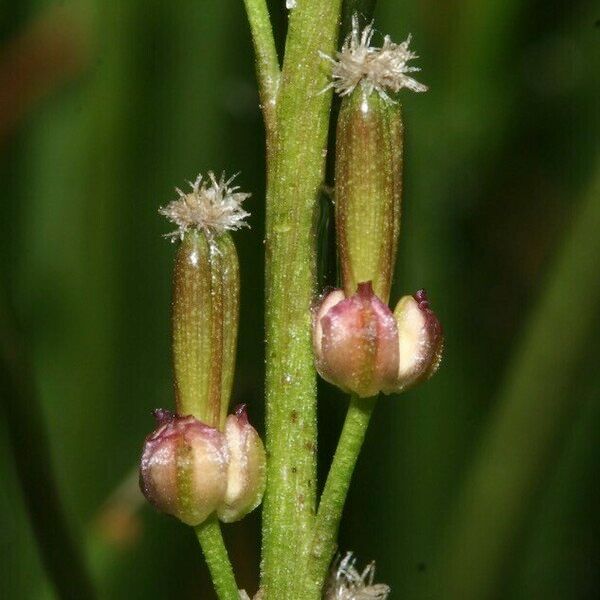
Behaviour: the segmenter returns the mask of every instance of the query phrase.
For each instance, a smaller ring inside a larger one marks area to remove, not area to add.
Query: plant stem
[[[336,46],[341,0],[312,0],[298,3],[298,7],[291,11],[284,63],[276,107],[277,123],[275,142],[268,159],[266,261],[266,407],[268,478],[264,505],[262,583],[265,600],[292,600],[295,579],[301,577],[296,565],[304,563],[311,535],[316,503],[316,383],[311,342],[311,306],[315,290],[315,211],[324,173],[331,93],[320,93],[327,85],[328,75],[318,54],[319,50],[332,54]]]
[[[304,582],[306,598],[318,598],[326,579],[328,568],[336,548],[338,529],[353,473],[376,402],[376,397],[363,399],[352,396],[342,431],[320,502],[314,528],[312,543],[310,548]]]
[[[546,291],[527,328],[525,336],[516,351],[498,402],[496,413],[483,439],[479,456],[468,477],[443,545],[439,570],[429,580],[435,589],[424,589],[419,597],[470,600],[483,600],[493,596],[505,558],[535,496],[553,462],[561,435],[569,425],[582,399],[569,395],[569,385],[575,376],[583,354],[588,351],[600,298],[600,279],[596,262],[600,251],[600,167],[551,274]]]
[[[235,579],[233,571],[223,539],[219,523],[217,519],[213,517],[200,525],[194,528],[210,572],[212,581],[214,585],[219,600],[239,600],[239,591]]]
[[[244,0],[247,15],[250,26],[256,57],[256,67],[260,98],[267,134],[267,142],[269,146],[275,129],[275,106],[280,77],[279,63],[266,0]]]

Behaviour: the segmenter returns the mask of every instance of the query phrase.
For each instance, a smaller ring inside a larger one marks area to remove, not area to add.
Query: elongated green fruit
[[[371,281],[375,294],[385,302],[389,300],[400,226],[402,179],[403,129],[400,106],[389,101],[374,93],[368,94],[360,86],[343,99],[337,126],[335,184],[335,207],[338,250],[344,291],[347,297],[355,293],[359,283]]]
[[[237,253],[230,235],[226,232],[213,239],[208,239],[205,233],[191,230],[185,234],[176,254],[173,282],[172,326],[173,330],[173,353],[177,412],[181,415],[191,414],[206,424],[223,429],[230,397],[234,370],[238,321],[239,283],[239,270]]]
[[[181,241],[175,260],[173,283],[172,319],[174,374],[177,415],[192,415],[205,424],[223,430],[230,398],[235,363],[239,302],[239,269],[237,253],[229,232],[246,226],[244,219],[249,215],[240,205],[250,194],[237,191],[239,187],[230,185],[235,177],[226,180],[224,173],[219,180],[210,171],[206,180],[199,174],[187,194],[176,188],[179,197],[158,211],[177,225],[177,229],[166,236]]]

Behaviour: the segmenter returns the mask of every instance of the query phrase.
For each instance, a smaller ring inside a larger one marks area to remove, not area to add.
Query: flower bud
[[[438,368],[441,361],[443,346],[443,334],[441,324],[430,307],[425,290],[420,290],[412,296],[405,296],[401,298],[396,307],[394,313],[398,328],[399,342],[399,364],[397,385],[388,391],[395,392],[400,392],[432,376]]]
[[[191,416],[179,417],[165,410],[160,409],[155,412],[158,428],[145,439],[140,469],[140,487],[147,500],[160,510],[176,517],[183,522],[192,526],[198,525],[214,512],[224,496],[227,483],[227,473],[228,453],[224,434],[215,429],[204,424]]]
[[[326,295],[316,310],[313,327],[313,341],[317,370],[323,378],[344,390],[362,397],[374,396],[381,391],[388,394],[401,392],[430,377],[437,369],[440,363],[443,344],[442,327],[431,309],[424,290],[420,290],[413,296],[405,296],[399,301],[394,313],[374,295],[371,285],[367,282],[359,284],[357,293],[347,299],[342,290],[335,290]]]
[[[316,310],[313,331],[313,341],[317,369],[323,378],[347,392],[363,397],[369,397],[393,385],[397,377],[399,360],[398,331],[394,317],[389,309],[374,293],[370,282],[359,283],[356,294],[346,298],[341,290],[335,290],[327,295]]]
[[[234,414],[227,416],[224,433],[228,449],[229,459],[227,474],[227,486],[223,500],[217,509],[218,518],[225,522],[232,522],[240,519],[259,505],[262,499],[266,482],[266,458],[263,443],[255,429],[249,423],[245,405],[239,405]]]
[[[385,100],[377,94],[367,95],[360,87],[343,99],[337,126],[335,180],[335,209],[338,252],[344,290],[347,296],[353,294],[359,282],[371,281],[375,294],[384,301],[388,302],[395,262],[400,224],[402,177],[403,130],[400,106]]]

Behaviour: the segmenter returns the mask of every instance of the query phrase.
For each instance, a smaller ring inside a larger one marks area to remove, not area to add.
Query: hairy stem
[[[219,523],[215,518],[211,518],[195,528],[195,532],[203,552],[219,600],[239,600],[239,593],[233,571],[223,539]]]
[[[244,0],[247,15],[250,26],[256,57],[256,67],[260,98],[267,134],[267,141],[269,146],[273,136],[275,127],[275,109],[277,92],[280,78],[279,64],[266,0]]]
[[[324,173],[331,93],[320,93],[327,85],[327,73],[317,51],[333,53],[337,39],[341,0],[315,0],[300,3],[291,11],[285,58],[276,106],[277,124],[275,142],[268,159],[266,262],[266,334],[267,338],[266,407],[268,478],[264,505],[262,581],[265,600],[293,600],[296,579],[300,577],[297,566],[306,556],[314,519],[316,499],[316,385],[311,344],[311,305],[314,295],[316,263],[315,256],[315,208]]]
[[[342,431],[326,483],[320,502],[315,524],[312,542],[309,552],[304,584],[306,598],[317,597],[323,587],[327,575],[328,567],[333,557],[336,548],[338,529],[353,473],[376,402],[376,398],[362,399],[352,395]]]

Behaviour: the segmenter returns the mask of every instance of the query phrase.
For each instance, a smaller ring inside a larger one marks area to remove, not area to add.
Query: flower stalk
[[[339,346],[333,334],[315,338],[315,350],[323,352],[322,368],[336,381],[336,365],[353,338],[361,344],[355,359],[368,358],[363,377],[347,373],[340,378],[346,388],[363,395],[386,386],[383,382],[396,380],[398,360],[397,330],[392,313],[376,296],[352,295],[360,285],[375,285],[375,292],[388,302],[399,230],[402,156],[402,126],[400,110],[386,93],[406,87],[418,92],[427,89],[407,74],[417,70],[406,63],[417,56],[407,48],[410,40],[395,45],[387,36],[381,48],[371,48],[372,26],[359,30],[357,17],[352,19],[352,29],[336,59],[332,58],[341,10],[340,0],[295,3],[291,11],[283,67],[277,88],[272,86],[276,63],[265,4],[257,0],[245,0],[257,54],[257,69],[267,133],[266,314],[266,402],[268,478],[263,517],[262,597],[267,598],[294,597],[299,588],[298,564],[304,564],[310,552],[321,557],[316,571],[329,562],[344,499],[373,404],[365,411],[361,401],[353,400],[336,459],[323,506],[324,533],[315,537],[316,423],[316,387],[311,342],[310,308],[315,290],[315,207],[324,172],[331,88],[346,97],[338,127],[338,150],[352,145],[352,151],[336,153],[337,213],[337,229],[346,301],[341,302],[338,316],[326,315],[315,324],[331,330],[347,326],[354,331],[343,337],[349,343]],[[317,57],[326,58],[335,65],[329,85]],[[319,597],[324,580],[319,574],[320,582],[304,598]],[[375,344],[364,337],[374,325],[378,332]]]
[[[233,571],[223,539],[219,523],[217,519],[211,518],[195,528],[196,535],[203,552],[211,577],[216,592],[219,600],[239,600],[240,596]]]
[[[352,395],[342,431],[320,502],[314,528],[310,551],[305,571],[301,598],[318,598],[327,578],[327,572],[336,548],[336,542],[342,513],[353,473],[376,402],[376,398],[362,398]]]
[[[314,0],[300,3],[290,13],[284,63],[276,101],[276,135],[269,153],[267,170],[266,277],[266,410],[268,473],[263,515],[262,587],[265,600],[293,598],[299,576],[297,565],[306,557],[315,514],[316,494],[316,381],[311,344],[311,324],[310,307],[314,296],[316,267],[315,244],[315,209],[319,191],[323,180],[331,93],[319,94],[327,85],[327,74],[321,67],[318,51],[333,52],[336,41],[341,0]]]
[[[276,49],[266,0],[244,0],[247,15],[250,26],[256,57],[256,67],[260,99],[267,135],[267,145],[269,148],[274,134],[276,117],[275,112],[277,93],[280,80],[280,73],[279,62]]]

